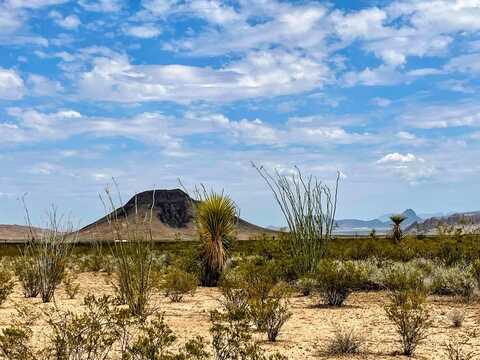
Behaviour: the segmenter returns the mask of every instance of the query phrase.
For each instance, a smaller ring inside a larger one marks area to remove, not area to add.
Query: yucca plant
[[[201,278],[202,285],[207,286],[216,286],[227,262],[229,250],[234,237],[238,218],[238,210],[235,204],[228,196],[223,193],[208,192],[204,189],[201,191],[196,191],[200,201],[196,203],[196,224],[202,244],[202,260],[203,266]]]
[[[400,243],[402,239],[403,235],[403,233],[401,227],[401,223],[407,218],[402,214],[391,215],[390,219],[392,222],[392,239],[393,239],[395,243]]]

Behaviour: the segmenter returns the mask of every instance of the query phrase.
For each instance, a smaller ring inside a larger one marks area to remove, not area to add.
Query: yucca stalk
[[[400,243],[403,237],[403,233],[401,227],[401,223],[407,218],[402,214],[391,215],[390,219],[392,222],[392,237],[395,243]]]
[[[252,164],[265,181],[273,193],[274,197],[282,212],[289,229],[286,247],[299,275],[314,272],[320,259],[324,256],[327,243],[331,238],[335,223],[335,217],[337,204],[338,186],[341,173],[338,173],[334,187],[330,187],[311,175],[306,178],[296,166],[294,173],[287,176],[276,171],[272,174],[263,167]]]
[[[238,213],[236,205],[229,197],[222,193],[208,192],[204,188],[203,191],[196,191],[200,201],[195,203],[196,217],[196,224],[202,244],[203,256],[203,265],[202,284],[205,286],[215,286],[218,282],[219,278],[225,267],[228,257],[228,252],[231,244],[231,240],[235,233],[236,226],[238,219]]]

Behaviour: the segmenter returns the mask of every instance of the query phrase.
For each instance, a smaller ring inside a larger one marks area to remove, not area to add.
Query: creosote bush
[[[392,321],[400,338],[402,346],[402,354],[408,356],[413,355],[417,346],[427,337],[427,331],[431,325],[429,313],[425,305],[426,297],[424,293],[415,289],[413,290],[402,290],[392,292],[389,296],[389,301],[385,306],[386,315],[390,321]]]
[[[198,280],[197,280],[196,276],[174,267],[170,267],[167,271],[161,280],[160,288],[164,291],[166,296],[173,302],[180,302],[186,294],[193,296],[197,287]]]
[[[37,358],[31,349],[29,343],[32,333],[32,332],[29,328],[15,325],[2,329],[0,333],[0,358],[8,360],[36,360]]]
[[[315,275],[317,283],[316,288],[325,303],[326,304],[332,306],[341,306],[345,301],[354,289],[358,288],[359,284],[364,283],[364,273],[351,261],[342,262],[325,259],[320,262]]]
[[[15,262],[14,267],[14,271],[20,282],[22,286],[24,295],[26,298],[37,297],[40,292],[40,273],[35,259],[30,256],[21,255]]]
[[[468,303],[472,298],[476,289],[477,283],[471,272],[469,272],[467,268],[457,265],[457,266],[447,268],[440,266],[433,271],[431,278],[431,290],[433,294],[455,296]]]
[[[13,292],[13,287],[14,289],[15,282],[13,278],[13,274],[2,265],[0,265],[0,305],[4,303],[8,296]]]

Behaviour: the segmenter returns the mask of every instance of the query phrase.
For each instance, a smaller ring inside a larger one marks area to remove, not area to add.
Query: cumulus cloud
[[[64,89],[60,82],[56,81],[40,75],[34,74],[29,74],[27,81],[28,85],[30,86],[34,95],[41,96],[53,96],[60,92],[62,92]]]
[[[206,101],[230,101],[258,97],[273,96],[298,93],[321,86],[329,80],[328,68],[323,64],[296,52],[288,52],[277,50],[252,52],[243,59],[226,65],[219,69],[182,65],[132,65],[126,56],[99,57],[94,59],[92,70],[80,74],[79,87],[82,96],[99,100],[119,102],[169,101],[184,103],[201,100]]]
[[[397,153],[389,153],[375,162],[386,170],[400,177],[411,184],[416,184],[420,182],[432,178],[437,172],[437,168],[431,164],[428,163],[424,158],[418,157],[410,153],[405,154]]]
[[[24,83],[22,79],[18,73],[14,70],[10,69],[5,69],[0,67],[0,99],[11,100],[19,100],[24,96],[25,92],[25,88]]]
[[[80,27],[81,22],[77,15],[68,15],[64,17],[63,16],[63,15],[56,11],[52,11],[49,15],[54,20],[56,24],[65,29],[72,30],[77,29],[79,25]]]
[[[414,155],[410,153],[405,154],[395,153],[391,153],[386,155],[377,161],[378,164],[395,163],[406,163],[413,162],[418,160],[421,161],[421,159],[416,159],[418,158]]]
[[[135,37],[144,39],[153,38],[154,38],[161,34],[161,32],[159,28],[154,25],[150,24],[144,24],[146,25],[130,26],[124,28],[124,32],[129,35]]]
[[[123,5],[123,1],[121,0],[80,0],[79,3],[85,10],[95,12],[117,12],[121,10]]]

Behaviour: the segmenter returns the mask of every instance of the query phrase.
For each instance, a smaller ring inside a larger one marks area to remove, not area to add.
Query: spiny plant
[[[33,260],[30,271],[37,271],[39,292],[43,302],[50,302],[54,296],[56,288],[59,286],[65,275],[68,260],[71,253],[72,245],[76,240],[77,233],[72,231],[73,226],[70,220],[59,214],[57,208],[53,206],[48,214],[48,222],[45,231],[38,231],[32,227],[28,210],[25,204],[26,217],[28,223],[30,240],[25,244],[23,255],[25,258]],[[33,295],[35,291],[32,283],[32,288],[25,292],[26,294],[32,290],[30,294]],[[33,277],[28,281],[34,281],[33,274],[28,274]]]
[[[239,214],[238,209],[233,201],[228,196],[223,193],[209,192],[203,187],[202,190],[197,190],[196,193],[199,201],[194,203],[196,208],[196,215],[195,219],[197,227],[202,244],[203,266],[201,280],[202,285],[207,286],[215,286],[218,282],[227,262],[229,252],[235,232]]]
[[[277,170],[272,174],[262,166],[252,164],[271,190],[281,210],[288,225],[289,233],[286,237],[285,247],[297,270],[300,275],[307,274],[314,272],[320,259],[325,255],[326,245],[330,240],[335,224],[335,217],[337,204],[338,186],[341,173],[337,174],[335,185],[331,187],[311,175],[305,177],[297,167],[294,172],[287,175],[281,173]]]
[[[360,353],[364,344],[365,340],[364,338],[355,333],[353,329],[348,330],[344,329],[336,329],[333,336],[330,340],[326,348],[325,352],[329,355],[337,355],[356,354]]]
[[[109,189],[105,189],[106,199],[101,198],[105,208],[112,211],[106,217],[111,229],[113,239],[112,254],[116,262],[115,270],[117,277],[117,283],[115,287],[120,301],[128,306],[132,314],[141,317],[146,317],[151,310],[149,309],[150,301],[154,288],[154,276],[153,272],[154,262],[153,243],[151,227],[153,208],[155,201],[155,191],[152,195],[152,202],[149,211],[143,212],[139,210],[136,195],[135,197],[134,212],[133,216],[129,217],[123,205],[116,209],[115,203]],[[117,195],[121,204],[121,196]]]
[[[401,223],[407,218],[402,214],[396,214],[389,217],[392,222],[392,238],[395,243],[400,243],[403,237],[403,233],[401,227]]]

